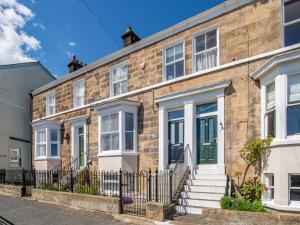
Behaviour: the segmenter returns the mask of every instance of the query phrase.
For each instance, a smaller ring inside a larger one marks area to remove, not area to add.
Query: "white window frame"
[[[268,133],[267,130],[267,122],[265,114],[267,113],[266,106],[266,101],[267,87],[270,83],[275,82],[275,108],[276,112],[275,125],[275,137],[272,144],[273,145],[293,144],[300,143],[300,135],[298,134],[292,135],[288,135],[287,128],[287,107],[295,104],[288,104],[288,80],[289,76],[293,76],[296,75],[300,76],[300,71],[296,72],[285,73],[279,74],[273,72],[271,76],[267,76],[261,79],[261,106],[262,104],[261,111],[261,121],[263,121],[261,125],[261,134],[262,134],[261,138],[266,138]]]
[[[295,103],[289,103],[288,97],[289,97],[288,89],[289,85],[289,81],[288,83],[289,77],[295,76],[299,76],[300,79],[300,72],[298,73],[290,74],[287,78],[287,101],[286,112],[288,112],[288,108],[291,107],[296,106],[300,106],[300,101]],[[295,137],[299,137],[300,139],[300,133],[299,133],[292,135],[288,135],[288,137],[294,136]],[[287,115],[286,122],[288,119],[288,113]],[[288,134],[288,128],[286,123],[287,131]]]
[[[209,28],[208,28],[200,32],[194,33],[192,39],[192,68],[194,73],[196,72],[205,71],[210,69],[219,66],[220,56],[219,37],[219,28],[218,26],[214,26]],[[217,62],[215,67],[206,68],[207,69],[197,71],[196,68],[196,55],[198,55],[212,51],[214,50],[217,50]],[[216,30],[216,47],[210,48],[211,49],[206,49],[200,52],[197,52],[196,54],[196,38],[199,36],[214,30]]]
[[[21,158],[21,149],[18,147],[11,147],[10,150],[10,163],[19,163],[19,159]],[[12,152],[17,152],[17,158],[16,160],[12,159]]]
[[[282,32],[282,46],[285,47],[286,47],[285,42],[285,27],[296,24],[300,23],[300,18],[293,21],[292,21],[285,23],[285,14],[284,3],[288,1],[289,0],[282,0],[281,3],[281,13],[282,19],[281,17],[282,24],[281,28]]]
[[[119,116],[120,118],[119,111],[110,111],[112,112],[108,112],[104,114],[102,114],[101,119],[101,123],[102,125],[103,117],[104,117],[108,116],[109,118],[113,115],[116,115],[118,120],[118,127],[116,131],[103,131],[101,128],[100,131],[101,140],[102,140],[102,136],[104,135],[111,134],[118,134],[119,141],[118,146],[119,144],[118,149],[112,149],[106,150],[102,150],[102,145],[100,145],[101,147],[101,152],[109,152],[116,151],[120,150],[120,121]]]
[[[59,122],[45,121],[47,122],[43,122],[36,124],[33,125],[33,126],[35,130],[35,156],[34,160],[39,160],[56,159],[60,159],[60,152],[61,144],[60,146],[61,138],[60,129],[61,123]],[[46,138],[45,142],[40,143],[43,144],[47,145],[46,146],[46,154],[42,156],[38,156],[37,153],[39,143],[37,141],[38,132],[42,130],[44,130],[46,133]],[[51,129],[56,130],[57,130],[57,156],[51,156]]]
[[[47,156],[47,129],[43,128],[36,130],[36,153],[35,151],[36,155],[35,153],[36,158],[42,158]],[[40,132],[45,132],[45,140],[40,142],[38,141],[38,137]],[[39,145],[40,146],[45,146],[45,155],[42,155],[38,154]]]
[[[51,128],[49,129],[50,137],[50,156],[53,157],[58,157],[58,153],[59,139],[59,131],[61,130]],[[51,138],[51,130],[53,130],[57,132],[57,140],[55,141],[54,142]],[[57,155],[52,155],[52,148],[51,150],[52,144],[56,144],[57,146]]]
[[[98,139],[99,145],[98,152],[98,156],[123,155],[138,155],[137,144],[138,123],[137,118],[138,110],[136,105],[119,105],[117,106],[116,106],[104,109],[103,110],[99,109],[98,128],[99,132],[98,133]],[[119,125],[119,131],[118,129],[119,135],[119,149],[115,150],[108,150],[102,151],[102,147],[101,134],[103,133],[101,129],[102,117],[107,115],[109,114],[113,114],[115,113],[119,114],[118,115]],[[125,149],[125,115],[126,111],[128,113],[133,113],[133,119],[134,125],[133,123],[134,142],[133,149],[131,150]]]
[[[276,85],[274,79],[273,81],[267,84],[266,87],[265,97],[265,101],[266,103],[264,107],[265,107],[264,120],[263,120],[265,124],[265,130],[264,128],[265,136],[266,138],[269,132],[268,128],[269,120],[269,113],[274,112],[275,112],[275,124],[274,137],[276,137],[276,97],[275,98],[274,107],[270,108],[272,109],[267,109],[267,96],[268,98],[267,93],[268,95],[267,90],[268,86],[272,85],[274,83],[275,88],[274,92],[275,96],[276,96]]]
[[[275,193],[275,180],[274,173],[267,173],[263,175],[266,177],[265,178],[265,182],[266,188],[265,200],[269,202],[273,202],[274,201]],[[273,190],[273,198],[268,197],[270,196],[270,194],[271,190]],[[273,178],[274,185],[269,184],[271,183],[271,180],[272,178],[270,177],[274,177]]]
[[[128,62],[126,61],[115,65],[111,67],[110,72],[110,95],[111,97],[115,96],[119,96],[114,93],[114,85],[118,83],[121,83],[125,81],[127,82],[127,88],[126,92],[122,93],[121,90],[119,95],[120,95],[124,94],[128,92],[128,74],[129,76],[128,67]],[[127,73],[126,78],[121,79],[113,82],[112,75],[113,77],[113,71],[118,68],[125,66],[126,64],[127,66]],[[120,87],[121,89],[121,86]]]
[[[79,79],[81,80],[74,81],[73,84],[73,106],[74,108],[77,107],[83,106],[85,103],[85,83],[84,79]],[[83,93],[79,93],[79,89],[80,85],[83,85],[83,89],[84,89]],[[79,99],[81,98],[83,99],[82,104],[79,104],[78,98]]]
[[[300,187],[291,187],[291,176],[294,175],[300,176],[300,174],[289,174],[289,181],[288,185],[289,183],[288,189],[289,193],[288,191],[289,197],[289,204],[292,206],[298,206],[299,208],[300,204],[300,201],[295,201],[291,200],[290,191],[292,189],[296,190],[300,190]]]
[[[46,115],[48,116],[52,115],[56,113],[56,98],[54,90],[53,92],[49,92],[46,97]],[[53,96],[54,101],[51,105],[50,100]],[[51,112],[51,108],[53,109],[52,114]]]
[[[167,81],[167,66],[179,62],[183,61],[183,75],[179,77],[181,77],[185,76],[185,41],[181,40],[177,41],[172,43],[173,44],[166,45],[163,49],[163,81]],[[166,50],[170,48],[174,48],[174,56],[175,58],[175,46],[179,45],[182,44],[183,50],[183,57],[180,59],[176,59],[174,58],[174,61],[167,63],[166,60]],[[174,78],[168,80],[172,80],[178,78],[178,77],[174,77]]]

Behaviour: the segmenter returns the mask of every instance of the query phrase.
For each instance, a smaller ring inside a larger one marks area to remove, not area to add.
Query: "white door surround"
[[[214,171],[218,174],[225,174],[224,153],[224,89],[230,85],[230,81],[226,80],[221,82],[203,86],[190,90],[156,98],[155,102],[159,104],[159,169],[163,170],[167,169],[168,163],[168,111],[177,108],[184,107],[184,146],[189,145],[190,149],[186,154],[187,163],[192,170],[199,169]],[[211,102],[217,102],[218,107],[217,118],[218,133],[217,138],[217,152],[218,156],[217,160],[217,164],[205,165],[197,165],[196,130],[196,106],[200,104],[210,103]]]
[[[87,131],[87,116],[82,116],[84,117],[80,117],[72,119],[69,121],[71,126],[71,154],[72,158],[71,159],[72,161],[76,159],[77,161],[74,166],[78,166],[79,164],[79,128],[82,127],[83,127],[84,142],[84,166],[88,165],[87,164],[87,156],[88,152],[87,149],[87,145],[88,141],[87,140],[88,136]],[[78,169],[80,168],[75,168]]]

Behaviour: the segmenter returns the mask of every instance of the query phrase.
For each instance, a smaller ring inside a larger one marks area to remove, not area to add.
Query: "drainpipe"
[[[32,91],[29,92],[30,102],[30,138],[31,144],[30,148],[31,152],[30,150],[31,154],[30,160],[31,166],[31,170],[33,170],[32,157],[33,157],[32,153],[33,151],[32,144],[33,146],[32,136],[33,130],[32,121],[33,115],[32,117],[33,109],[33,98]]]

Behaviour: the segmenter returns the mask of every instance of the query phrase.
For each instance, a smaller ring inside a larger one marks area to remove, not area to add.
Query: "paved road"
[[[19,198],[14,198],[10,197],[0,196],[0,225],[4,224],[7,225],[126,225],[126,223],[123,223],[114,219],[108,215],[99,213],[86,213],[79,210],[75,210],[56,205],[46,204],[35,201]]]

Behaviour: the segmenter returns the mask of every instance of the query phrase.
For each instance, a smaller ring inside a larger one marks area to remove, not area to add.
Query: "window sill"
[[[35,157],[34,160],[37,161],[52,160],[59,160],[62,158],[60,157],[52,157],[54,156],[49,157],[43,156],[45,157]]]
[[[135,151],[130,151],[132,152],[126,151],[122,151],[116,150],[114,151],[110,151],[102,152],[97,155],[99,157],[115,156],[121,156],[126,155],[131,156],[135,156],[139,155],[139,153]]]
[[[263,204],[265,207],[270,208],[277,210],[286,211],[291,211],[300,212],[300,205],[280,205],[276,204],[272,201],[264,201]]]
[[[288,145],[300,145],[300,137],[298,136],[289,136],[285,139],[280,139],[274,138],[273,143],[272,141],[271,147],[274,147]]]

